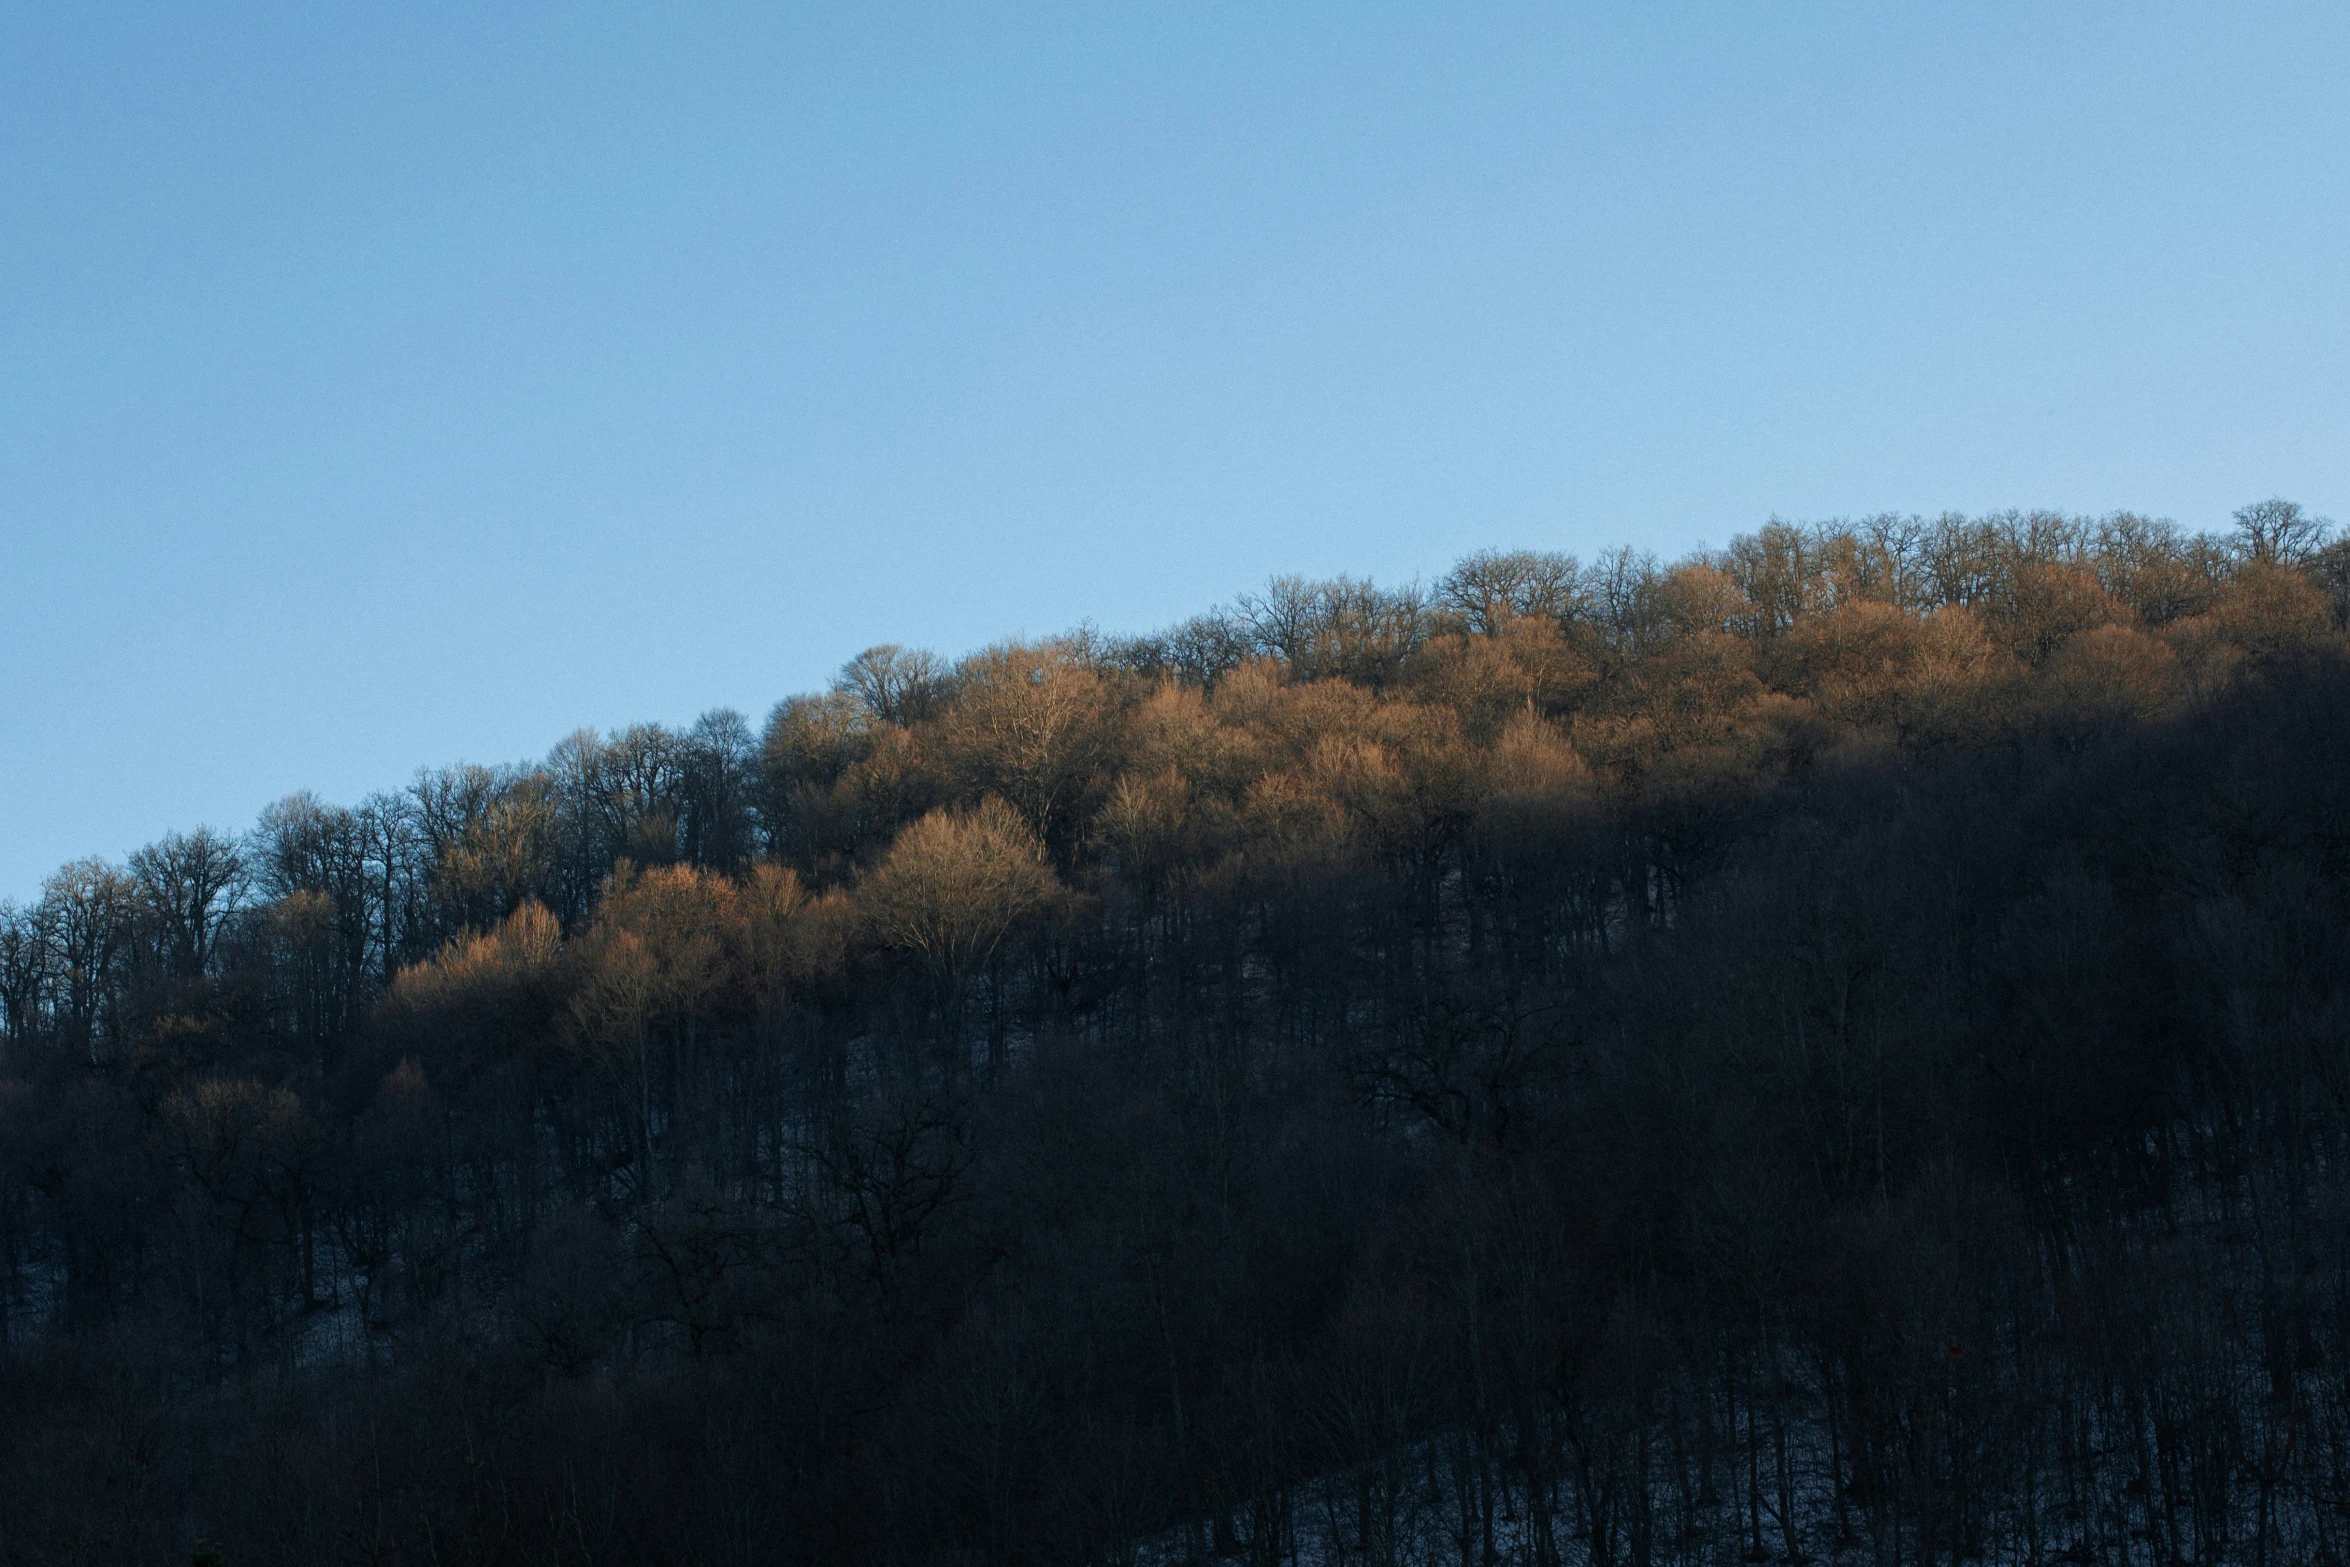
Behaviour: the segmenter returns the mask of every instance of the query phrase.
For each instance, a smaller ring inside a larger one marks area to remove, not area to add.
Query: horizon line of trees
[[[1089,627],[1034,643],[997,643],[956,662],[889,643],[859,653],[825,692],[780,701],[758,734],[732,709],[714,709],[683,730],[649,723],[569,734],[539,763],[422,768],[410,785],[342,808],[301,790],[270,806],[250,833],[173,832],[116,865],[92,856],[59,868],[29,907],[0,899],[0,999],[11,1033],[45,1003],[97,1049],[108,975],[131,968],[187,977],[208,971],[224,942],[305,944],[317,972],[302,1005],[317,1036],[338,1033],[407,966],[536,899],[568,929],[590,914],[616,866],[681,863],[732,874],[761,859],[791,866],[813,887],[847,886],[927,809],[972,807],[990,793],[1013,804],[1062,872],[1116,858],[1099,811],[1109,798],[1118,723],[1168,688],[1210,699],[1234,675],[1287,688],[1332,680],[1457,724],[1460,743],[1483,750],[1548,728],[1601,787],[1633,796],[1687,766],[1780,766],[1839,746],[1964,744],[2068,702],[2144,716],[2222,685],[2240,661],[2320,642],[2350,624],[2350,539],[2289,501],[2242,507],[2230,536],[2194,534],[2125,512],[2091,520],[2043,512],[1770,526],[1672,565],[1625,547],[1592,561],[1533,551],[1478,551],[1426,589],[1287,576],[1158,634],[1107,637]]]
[[[1482,551],[1424,590],[1286,578],[1161,634],[998,643],[957,661],[883,645],[767,717],[574,733],[536,765],[436,769],[348,808],[292,794],[239,837],[202,828],[58,871],[31,906],[0,903],[0,1395],[0,1560],[183,1561],[199,1535],[246,1560],[1121,1562],[1145,1546],[1287,1564],[1317,1507],[1337,1558],[1637,1562],[1860,1552],[1879,1561],[2294,1558],[2350,1547],[2350,1095],[2339,1074],[2350,1002],[2350,538],[2275,500],[2217,539],[2123,514],[1775,524],[1683,561]]]

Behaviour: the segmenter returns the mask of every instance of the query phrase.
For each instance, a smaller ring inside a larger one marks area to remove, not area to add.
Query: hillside
[[[2350,1537],[2350,540],[2274,501],[2212,538],[2136,518],[2023,515],[1768,528],[1687,560],[1482,553],[1421,590],[1285,579],[1159,635],[998,644],[957,660],[879,647],[768,716],[573,734],[537,764],[442,769],[348,807],[293,794],[246,833],[176,833],[117,864],[76,861],[0,925],[0,1560],[182,1563],[206,1539],[230,1562],[1129,1563],[1139,1552],[1256,1561],[2341,1560]]]

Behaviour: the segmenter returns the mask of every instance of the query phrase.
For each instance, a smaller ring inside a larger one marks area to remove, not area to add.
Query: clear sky
[[[348,801],[434,762],[533,757],[574,726],[766,708],[883,639],[959,651],[1010,633],[1162,625],[1284,570],[1427,578],[1479,545],[1682,550],[1782,517],[2022,506],[2144,511],[2202,528],[2271,493],[2350,520],[2350,5],[2324,4],[1157,4],[1149,6],[0,4],[0,896],[24,897],[65,857],[125,852],[170,827],[237,826],[296,786]]]

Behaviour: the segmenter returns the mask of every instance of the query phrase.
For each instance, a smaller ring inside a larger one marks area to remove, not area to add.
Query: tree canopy
[[[293,793],[242,834],[200,828],[58,870],[29,905],[0,904],[0,1392],[0,1561],[305,1562],[1588,1562],[2338,1559],[2350,1438],[2350,543],[2288,501],[2266,501],[2217,538],[2141,518],[2014,513],[1769,526],[1687,559],[1481,551],[1425,587],[1283,577],[1159,634],[1006,641],[957,659],[881,645],[768,715],[573,733],[537,763],[439,768],[348,807]]]

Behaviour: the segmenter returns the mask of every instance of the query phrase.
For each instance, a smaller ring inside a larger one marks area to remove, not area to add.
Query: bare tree
[[[2241,507],[2232,514],[2238,531],[2240,551],[2250,560],[2296,566],[2313,556],[2324,544],[2332,526],[2330,519],[2309,516],[2299,504],[2278,497]]]
[[[687,862],[707,868],[733,871],[754,854],[752,787],[756,744],[744,716],[731,709],[715,709],[703,715],[685,737],[682,752],[680,850]]]
[[[869,648],[843,666],[834,688],[853,696],[881,721],[896,724],[911,724],[935,715],[950,690],[945,664],[931,651],[884,644]]]
[[[237,908],[251,881],[241,849],[232,839],[201,826],[189,834],[174,832],[133,854],[128,864],[142,899],[158,923],[166,963],[173,974],[188,978],[206,973],[219,926]]]
[[[137,904],[135,883],[119,868],[92,857],[67,864],[43,883],[43,916],[56,962],[55,1017],[61,1043],[100,1065],[113,1042],[107,1038],[122,980],[121,966],[129,950]]]
[[[1581,572],[1575,557],[1548,552],[1485,550],[1464,557],[1438,584],[1432,597],[1438,606],[1459,616],[1471,634],[1492,635],[1513,620],[1545,616],[1565,623],[1577,614]]]

